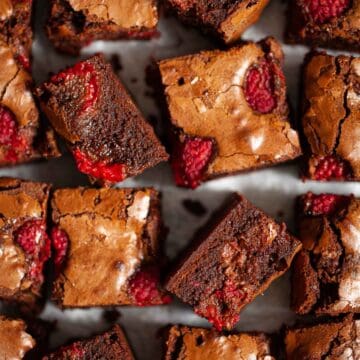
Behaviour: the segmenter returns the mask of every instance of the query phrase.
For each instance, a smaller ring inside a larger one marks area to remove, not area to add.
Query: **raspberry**
[[[155,267],[148,267],[137,272],[134,277],[130,280],[129,285],[129,289],[130,293],[138,306],[159,305],[166,304],[170,303],[172,300],[170,296],[162,293],[159,289],[159,270]]]
[[[311,215],[329,215],[333,213],[347,204],[349,200],[349,197],[340,195],[332,194],[321,194],[317,195],[310,192],[308,192],[302,199],[304,213]]]
[[[205,309],[205,311],[203,311],[199,309],[195,309],[195,313],[199,315],[200,316],[204,317],[214,326],[216,330],[221,331],[225,328],[231,329],[238,321],[240,317],[239,318],[239,314],[231,316],[223,314],[221,312],[217,306],[215,305],[207,305]]]
[[[275,84],[277,80],[284,82],[284,76],[281,69],[272,61],[263,59],[257,64],[252,65],[247,72],[244,91],[246,99],[250,106],[253,110],[264,114],[273,111],[277,105],[277,98],[275,92]]]
[[[313,21],[317,24],[322,24],[334,18],[339,16],[348,8],[350,4],[350,0],[303,0],[301,5],[305,14],[307,14],[310,18]]]
[[[79,77],[84,78],[86,82],[86,86],[84,98],[82,100],[82,104],[78,112],[78,116],[79,115],[88,110],[94,104],[98,97],[99,90],[98,88],[97,77],[93,65],[85,62],[81,62],[76,64],[72,67],[65,70],[56,75],[52,76],[51,81],[56,84],[62,83],[66,81],[72,81]]]
[[[109,164],[104,161],[99,161],[95,162],[91,160],[88,156],[78,149],[75,149],[73,153],[76,163],[77,167],[79,171],[95,178],[106,180],[112,182],[116,182],[124,180],[125,176],[125,166],[121,164]]]
[[[24,251],[28,257],[31,261],[30,263],[29,274],[31,278],[42,282],[42,277],[43,267],[45,263],[49,258],[51,254],[50,245],[50,241],[46,233],[46,227],[44,221],[39,219],[37,220],[30,220],[25,223],[14,233],[14,237],[15,241]]]
[[[54,262],[56,275],[60,274],[61,266],[67,253],[68,246],[69,240],[67,234],[61,229],[57,226],[54,226],[51,231],[51,240],[53,248],[55,253],[54,258]]]
[[[16,57],[17,60],[20,64],[26,71],[30,71],[31,69],[31,64],[29,58],[22,54],[18,54]]]
[[[187,137],[183,143],[179,143],[173,154],[172,165],[176,184],[179,186],[189,187],[193,189],[200,185],[201,180],[211,159],[213,152],[213,144],[212,140],[198,137]]]
[[[350,174],[349,168],[345,162],[338,158],[334,156],[329,155],[324,157],[319,158],[317,162],[316,167],[314,174],[314,179],[321,181],[334,179],[341,180],[347,178]]]

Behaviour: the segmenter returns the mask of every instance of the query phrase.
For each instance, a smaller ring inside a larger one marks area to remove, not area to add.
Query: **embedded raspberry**
[[[265,114],[271,112],[277,107],[277,97],[275,91],[275,85],[277,80],[284,81],[284,76],[280,68],[274,63],[272,61],[264,59],[258,63],[251,66],[247,72],[244,91],[247,102],[253,110]]]
[[[105,180],[111,182],[118,182],[124,180],[125,176],[125,166],[122,164],[109,164],[104,161],[94,161],[81,151],[79,149],[75,149],[73,153],[76,163],[77,167],[79,171],[88,175],[95,178]]]
[[[56,75],[52,76],[51,81],[56,84],[64,83],[64,82],[77,80],[75,79],[80,78],[85,79],[85,93],[83,99],[81,100],[82,104],[79,110],[79,115],[86,111],[93,106],[97,99],[99,91],[96,73],[93,65],[86,62],[81,62],[76,64],[72,67],[65,70]]]
[[[235,284],[229,280],[227,280],[221,290],[217,290],[215,291],[215,295],[218,299],[227,303],[231,302],[235,300],[237,302],[246,298],[246,294],[244,292],[237,288]]]
[[[303,10],[311,19],[313,21],[318,24],[322,24],[330,20],[339,16],[344,13],[346,9],[350,6],[350,0],[302,0],[301,7],[302,5]]]
[[[348,204],[350,198],[347,196],[332,194],[318,194],[318,195],[308,192],[302,199],[304,213],[311,215],[329,215],[335,212]]]
[[[60,274],[61,267],[66,256],[68,248],[69,240],[67,235],[66,232],[61,229],[57,226],[54,226],[51,231],[51,240],[54,251],[54,262],[56,275]]]
[[[85,350],[82,348],[80,344],[76,343],[75,343],[68,346],[61,347],[57,352],[58,355],[64,355],[64,354],[75,357],[81,357],[85,355]]]
[[[22,54],[18,54],[16,57],[17,60],[20,64],[26,71],[30,71],[31,69],[31,64],[29,58]]]
[[[329,156],[322,157],[318,160],[314,174],[314,179],[321,181],[329,180],[333,179],[340,180],[346,179],[350,174],[349,168],[345,162],[339,158],[334,156],[329,155]]]
[[[194,138],[187,137],[183,143],[179,143],[176,149],[175,149],[172,161],[172,166],[175,178],[175,182],[179,186],[189,187],[193,189],[199,186],[208,165],[212,158],[214,145],[211,140],[198,137],[192,137]]]
[[[229,329],[233,328],[240,318],[238,314],[234,315],[224,314],[222,314],[220,309],[218,306],[211,304],[213,305],[208,305],[205,307],[205,311],[203,311],[199,309],[195,309],[195,313],[200,316],[204,317],[214,326],[216,330],[221,331],[224,329]]]
[[[129,285],[129,291],[132,297],[135,299],[136,305],[142,306],[169,304],[172,300],[170,296],[162,293],[159,289],[159,270],[155,267],[148,267],[137,272],[134,277],[130,280]]]

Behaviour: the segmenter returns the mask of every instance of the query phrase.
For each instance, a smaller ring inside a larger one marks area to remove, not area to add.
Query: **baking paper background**
[[[352,193],[360,196],[360,183],[326,183],[302,182],[298,177],[298,168],[296,164],[280,166],[273,168],[211,181],[203,185],[195,191],[176,188],[173,184],[168,164],[162,164],[138,177],[124,182],[118,186],[153,186],[163,192],[163,214],[165,223],[169,230],[166,246],[166,251],[171,259],[187,244],[195,230],[202,225],[230,192],[235,191],[242,193],[258,206],[293,228],[293,205],[295,196],[310,190],[317,192]],[[153,57],[157,59],[192,53],[202,49],[212,48],[216,45],[195,30],[186,28],[173,18],[161,18],[159,29],[162,37],[147,42],[136,41],[98,42],[83,50],[82,57],[101,51],[108,55],[119,54],[123,68],[118,74],[135,98],[140,108],[146,116],[158,114],[154,100],[145,94],[151,90],[145,86],[145,68]],[[170,306],[143,308],[127,307],[119,308],[121,315],[119,321],[125,329],[138,360],[160,359],[162,341],[155,336],[160,328],[171,323],[179,323],[191,325],[208,326],[207,322],[194,314],[191,309],[176,301]],[[291,323],[295,318],[288,306],[289,298],[289,278],[288,274],[273,283],[267,291],[243,311],[237,329],[246,330],[275,331],[285,323]],[[102,317],[103,309],[75,310],[61,311],[49,302],[41,316],[45,319],[58,320],[57,328],[52,337],[52,346],[58,346],[71,337],[86,336],[106,329],[110,326]],[[53,183],[55,187],[64,187],[82,185],[88,185],[87,178],[76,171],[74,164],[68,153],[61,158],[41,163],[25,165],[1,170],[0,175],[20,177],[26,179]],[[50,71],[55,72],[67,65],[74,64],[78,59],[57,54],[50,45],[43,32],[47,4],[47,0],[37,0],[36,39],[34,45],[34,75],[37,83],[46,79]],[[285,19],[285,4],[278,0],[272,0],[259,22],[245,33],[244,39],[258,40],[271,35],[282,41]],[[285,57],[285,71],[290,98],[294,109],[296,109],[299,74],[299,67],[308,48],[301,46],[284,46]],[[182,201],[189,198],[201,201],[208,213],[200,218],[191,214],[182,206]]]

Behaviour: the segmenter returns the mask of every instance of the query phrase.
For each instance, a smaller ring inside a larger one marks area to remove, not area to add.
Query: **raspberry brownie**
[[[79,53],[80,49],[95,40],[113,40],[122,38],[131,39],[149,39],[157,35],[156,27],[158,22],[158,15],[157,0],[51,0],[51,6],[50,15],[47,23],[46,30],[50,40],[58,50],[75,55]]]
[[[86,60],[81,62],[53,76],[36,90],[42,107],[56,130],[66,141],[75,159],[77,167],[80,171],[86,174],[94,181],[107,185],[121,181],[130,176],[138,175],[146,169],[154,166],[168,158],[165,150],[157,138],[152,127],[144,118],[111,68],[102,55],[96,55]]]
[[[204,0],[165,0],[165,4],[170,11],[174,13],[186,24],[194,25],[207,33],[211,33],[226,43],[231,43],[239,40],[242,34],[248,27],[257,22],[263,10],[269,2],[269,0]]]
[[[302,115],[303,148],[305,153],[303,174],[305,178],[322,181],[331,180],[360,180],[360,136],[358,119],[360,115],[360,58],[354,58],[350,56],[341,56],[335,57],[322,52],[312,52],[306,57],[303,70]]]
[[[224,360],[244,359],[259,360],[274,360],[273,354],[271,350],[271,341],[267,335],[260,333],[249,333],[229,334],[225,335],[212,330],[197,328],[193,328],[185,326],[172,326],[169,331],[169,335],[166,344],[166,351],[165,360],[185,360],[189,359]]]
[[[271,37],[257,43],[250,42],[224,51],[206,51],[193,55],[160,61],[159,66],[165,97],[170,125],[169,129],[172,147],[172,167],[177,185],[193,188],[197,187],[202,181],[216,177],[272,165],[296,158],[300,155],[300,147],[297,132],[290,127],[285,80],[281,67],[283,54],[279,44]]]
[[[197,314],[206,318],[214,325],[217,330],[233,328],[238,320],[240,311],[258,295],[264,292],[273,281],[287,271],[295,254],[301,249],[301,243],[287,232],[286,224],[278,224],[271,218],[240,195],[235,194],[226,208],[211,219],[202,233],[198,234],[192,246],[182,258],[169,277],[165,286],[167,290],[174,294],[184,302],[192,306]]]
[[[112,329],[104,333],[88,339],[77,341],[67,346],[62,347],[52,353],[46,356],[41,360],[83,360],[87,359],[130,360],[134,360],[132,352],[125,336],[119,325],[115,325]]]
[[[360,0],[289,0],[288,21],[286,36],[286,40],[290,43],[301,43],[317,47],[327,47],[352,51],[360,51]]]
[[[300,360],[309,359],[313,360],[334,359],[342,359],[355,360],[360,358],[360,321],[354,319],[351,315],[344,318],[334,319],[330,321],[316,324],[315,325],[299,326],[287,330],[285,339],[286,349],[286,360]]]
[[[360,221],[360,200],[351,196],[328,194],[321,194],[317,195],[310,192],[298,198],[297,210],[299,235],[303,245],[303,250],[299,253],[294,262],[292,285],[292,307],[298,314],[306,314],[310,312],[334,315],[351,312],[360,312],[360,254],[359,243]]]
[[[18,179],[0,178],[0,210],[1,216],[0,231],[1,235],[0,254],[0,273],[7,275],[0,278],[0,298],[11,302],[18,302],[30,309],[34,308],[41,298],[44,279],[43,268],[50,255],[50,241],[46,232],[46,222],[47,208],[50,186],[46,184],[23,181]]]
[[[163,230],[161,219],[159,194],[154,189],[106,189],[77,188],[55,190],[51,203],[54,226],[51,231],[51,235],[53,247],[56,278],[53,290],[53,298],[59,306],[65,308],[78,307],[128,305],[144,306],[166,304],[171,298],[161,290],[159,284],[159,268]]]
[[[23,359],[29,351],[35,347],[35,341],[31,335],[27,332],[25,323],[23,320],[7,318],[3,316],[0,316],[0,358],[6,360],[19,359]]]

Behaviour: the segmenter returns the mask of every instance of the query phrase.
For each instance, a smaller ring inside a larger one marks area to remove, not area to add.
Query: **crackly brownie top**
[[[25,323],[21,320],[9,319],[3,316],[0,316],[0,357],[3,359],[22,359],[28,351],[32,349],[35,345],[35,341],[26,331],[26,327]]]
[[[331,156],[338,159],[338,167],[343,167],[342,178],[360,178],[360,155],[358,119],[360,115],[360,59],[347,56],[340,56],[336,57],[322,53],[311,53],[307,58],[304,69],[304,86],[303,115],[302,122],[310,156],[324,158]],[[314,163],[310,161],[309,174],[319,180],[326,178],[328,174],[322,170],[321,161],[314,159]],[[347,168],[344,162],[351,168]]]
[[[135,190],[129,189],[91,189],[79,188],[77,189],[64,189],[55,191],[52,201],[52,215],[55,225],[65,233],[68,239],[68,250],[64,265],[57,280],[59,287],[55,289],[57,300],[61,300],[62,306],[71,306],[108,305],[121,303],[126,304],[133,302],[127,290],[128,281],[140,267],[142,263],[153,259],[156,255],[158,246],[157,239],[160,228],[158,194],[152,189]]]
[[[287,359],[296,360],[310,359],[314,360],[331,359],[357,360],[360,356],[360,320],[354,320],[349,316],[342,320],[338,319],[332,322],[306,327],[287,330],[285,341],[286,345],[286,351]]]
[[[231,360],[235,359],[242,360],[273,360],[270,351],[270,340],[263,334],[248,334],[244,333],[229,335],[223,335],[215,331],[198,328],[192,328],[184,326],[173,326],[169,332],[169,337],[167,341],[167,352],[164,360],[202,360],[200,359],[215,360],[219,359],[226,360]]]
[[[158,19],[156,0],[101,0],[103,1],[95,0],[67,0],[75,11],[82,11],[87,17],[89,21],[97,22],[99,20],[108,22],[110,21],[123,28],[130,28],[135,27],[152,28],[156,26]]]
[[[269,38],[260,43],[249,43],[224,51],[208,51],[193,55],[161,61],[159,64],[171,121],[176,130],[190,138],[196,137],[212,140],[214,144],[212,150],[215,155],[209,164],[204,176],[209,177],[225,173],[240,171],[283,161],[298,156],[300,152],[297,132],[291,128],[288,119],[288,107],[286,101],[286,87],[280,66],[283,56],[280,46],[275,40]]]

